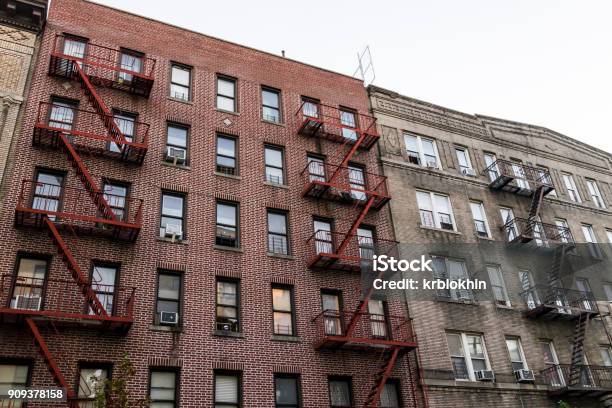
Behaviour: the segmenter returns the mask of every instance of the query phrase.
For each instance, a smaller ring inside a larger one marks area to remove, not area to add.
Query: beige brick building
[[[0,199],[4,190],[5,176],[10,168],[11,149],[14,135],[18,134],[21,113],[27,94],[27,87],[38,44],[37,39],[45,21],[47,6],[47,0],[0,0],[0,184]]]
[[[374,87],[370,87],[371,104],[379,126],[382,165],[395,199],[390,203],[397,241],[401,243],[402,256],[414,255],[421,249],[438,258],[434,274],[442,273],[451,279],[461,276],[484,278],[491,285],[487,293],[464,293],[450,291],[432,300],[407,298],[419,342],[421,385],[428,397],[430,407],[556,407],[559,401],[570,403],[572,407],[608,406],[605,401],[612,388],[608,307],[606,295],[611,295],[610,246],[579,243],[612,243],[612,155],[542,127],[478,115],[465,114]],[[557,259],[573,265],[580,260],[603,266],[604,277],[586,268],[556,281],[562,288],[551,297]],[[516,249],[532,251],[533,256],[516,255]],[[588,261],[590,250],[601,251],[597,258]],[[545,266],[533,267],[534,258],[543,259]],[[487,381],[487,371],[492,371],[495,381]],[[523,378],[517,379],[520,370],[528,370]]]

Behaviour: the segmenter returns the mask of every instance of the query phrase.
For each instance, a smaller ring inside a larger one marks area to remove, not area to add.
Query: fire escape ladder
[[[561,287],[561,281],[560,276],[562,269],[566,249],[565,245],[560,245],[554,250],[552,263],[551,268],[549,271],[548,281],[550,288],[557,287]]]
[[[374,379],[374,383],[364,405],[364,408],[377,408],[378,406],[380,396],[388,379],[391,375],[396,362],[399,356],[400,348],[398,347],[394,347],[384,351],[383,358],[382,357],[383,362],[380,368],[376,373]]]
[[[92,288],[89,281],[78,265],[72,253],[58,231],[55,225],[48,217],[44,217],[44,221],[49,229],[52,240],[56,246],[61,257],[86,299],[88,304],[91,308],[95,315],[107,318],[108,315],[104,307],[99,300],[95,292]]]
[[[56,383],[61,387],[66,389],[68,399],[74,398],[74,390],[69,386],[56,361],[49,349],[36,324],[31,317],[27,317],[25,320],[36,341],[40,352]]]
[[[581,313],[578,318],[574,334],[573,343],[571,362],[568,385],[572,386],[580,384],[582,372],[582,367],[584,363],[584,341],[589,318],[588,314]]]
[[[531,203],[527,220],[525,235],[532,235],[534,227],[534,223],[537,222],[539,214],[545,193],[545,185],[539,185],[533,195]]]

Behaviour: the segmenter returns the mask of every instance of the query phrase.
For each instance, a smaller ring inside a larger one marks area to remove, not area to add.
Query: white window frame
[[[556,367],[558,383],[556,382],[552,383],[552,385],[557,386],[565,386],[565,380],[562,369],[559,366],[559,362],[555,347],[554,346],[554,342],[550,340],[540,340],[541,345],[546,344],[549,348],[552,357],[552,361],[548,361],[544,360],[545,365],[548,367]]]
[[[484,336],[482,333],[462,332],[454,332],[450,331],[446,333],[447,349],[451,358],[451,368],[452,366],[452,357],[456,358],[463,357],[466,365],[466,370],[467,370],[469,379],[455,378],[455,381],[477,381],[475,375],[474,369],[467,341],[468,336],[479,336],[480,338],[485,362],[486,370],[491,370],[491,366],[486,348]],[[448,344],[448,335],[456,335],[460,336],[463,356],[454,356],[450,354],[450,348]],[[454,375],[454,368],[453,373]]]
[[[437,146],[436,140],[432,138],[428,137],[423,137],[419,135],[404,132],[404,147],[406,152],[408,152],[407,146],[408,146],[406,141],[407,137],[411,137],[416,139],[416,141],[420,163],[413,165],[418,165],[422,167],[427,167],[427,160],[426,160],[422,142],[422,140],[427,140],[432,142],[435,157],[436,161],[436,169],[442,170],[441,162],[439,152]]]
[[[565,229],[566,227],[569,231],[569,225],[566,219],[560,218],[555,218],[554,222],[558,229],[560,234],[561,234],[561,228]],[[561,238],[561,242],[564,243],[569,243],[569,242],[568,238],[562,235]]]
[[[499,210],[500,210],[500,214],[502,221],[502,227],[504,227],[508,221],[512,220],[513,222],[516,219],[513,209],[509,207],[500,207]],[[513,233],[511,237],[506,230],[505,234],[509,242],[513,240],[521,234],[521,233],[516,222],[514,222]],[[509,220],[504,219],[503,212],[507,211],[511,219]]]
[[[509,359],[511,363],[518,363],[519,361],[513,361],[511,356],[510,353],[510,349],[508,346],[508,341],[511,340],[515,340],[517,341],[518,349],[521,359],[520,363],[521,362],[523,365],[523,370],[529,370],[529,369],[526,357],[525,358],[524,350],[522,346],[521,338],[518,336],[505,336],[506,347],[508,354]],[[512,368],[513,372],[517,371]]]
[[[597,243],[597,239],[592,225],[588,224],[581,224],[581,227],[585,241],[588,243]]]
[[[496,305],[500,306],[511,307],[511,304],[506,285],[502,271],[500,265],[489,264],[485,266],[491,283],[491,287]],[[498,300],[493,289],[495,287],[500,287],[503,298]],[[493,285],[492,270],[494,270],[497,275],[500,285]]]
[[[495,154],[488,152],[484,152],[484,156],[483,154],[486,169],[489,169],[487,173],[488,173],[488,177],[491,183],[492,182],[496,180],[500,177],[501,173],[500,172],[499,167],[496,162],[497,162],[497,158]],[[492,176],[494,171],[496,173],[496,177],[494,179]],[[492,170],[488,168],[493,165],[494,165]]]
[[[470,279],[470,274],[464,259],[447,257],[445,256],[433,255],[430,257],[434,260],[433,265],[433,278],[438,279],[454,281],[462,281]],[[439,297],[446,298],[456,302],[465,301],[474,301],[474,295],[472,289],[438,289],[437,293]],[[462,275],[461,277],[451,276],[451,261],[461,265],[461,271]],[[436,267],[438,258],[444,262],[444,271],[439,270],[437,266]]]
[[[587,188],[592,200],[597,208],[606,208],[605,204],[597,183],[595,179],[586,179]]]
[[[477,236],[481,236],[478,233],[478,229],[475,222],[479,221],[483,222],[485,226],[486,237],[491,239],[491,232],[487,218],[485,210],[484,203],[480,201],[470,200],[469,202],[470,208],[474,222],[475,231]],[[477,219],[473,209],[473,205],[479,206],[483,219]]]
[[[544,166],[539,165],[535,167],[538,174],[538,177],[542,177],[543,174],[548,173],[547,182],[552,185],[553,185],[552,178],[552,176],[549,168]],[[553,188],[548,194],[548,196],[558,197],[557,196],[556,189]]]
[[[473,169],[468,148],[457,146],[456,145],[455,150],[456,156],[458,161],[458,165],[461,173],[464,169]],[[464,154],[467,166],[464,166],[460,164],[460,152]]]
[[[418,208],[419,210],[419,218],[421,222],[421,226],[428,228],[435,228],[444,231],[457,231],[457,224],[454,216],[451,199],[449,195],[422,190],[416,190],[417,198],[417,207],[418,205],[418,193],[428,194],[431,206],[431,210]],[[452,225],[452,230],[442,228],[439,215],[440,214],[436,206],[434,196],[445,197],[448,201],[449,208]],[[434,225],[433,227],[425,224],[421,216],[421,211],[431,211],[433,219]]]
[[[572,202],[583,203],[581,198],[574,179],[572,175],[568,173],[562,173],[562,178],[569,197]]]

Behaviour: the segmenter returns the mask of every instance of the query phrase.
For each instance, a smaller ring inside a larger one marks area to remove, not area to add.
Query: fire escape
[[[528,307],[525,313],[526,318],[545,320],[565,320],[575,323],[571,360],[571,364],[554,364],[540,373],[542,379],[551,389],[550,394],[556,396],[564,395],[573,397],[588,396],[601,396],[612,391],[612,370],[608,367],[587,365],[584,352],[584,342],[588,324],[591,319],[600,315],[599,309],[594,297],[590,291],[568,289],[563,282],[564,271],[567,266],[567,255],[577,249],[570,230],[567,226],[542,223],[539,216],[544,197],[555,189],[548,171],[505,160],[497,160],[482,172],[490,179],[490,189],[494,191],[504,191],[532,198],[527,218],[517,218],[509,217],[503,227],[507,242],[512,245],[517,244],[534,244],[552,255],[545,283],[533,282],[533,277],[523,273],[521,282],[523,289],[521,295]]]
[[[83,156],[91,157],[102,156],[127,163],[142,164],[147,150],[148,138],[148,125],[135,122],[129,136],[123,133],[110,110],[98,94],[94,85],[109,87],[148,98],[153,82],[154,60],[141,57],[138,71],[117,64],[121,55],[120,51],[88,43],[85,53],[75,56],[65,52],[66,37],[58,35],[55,40],[48,71],[50,76],[79,83],[93,110],[71,109],[52,103],[41,103],[33,130],[33,146],[61,151],[66,157],[83,187],[79,188],[30,180],[23,180],[15,212],[15,227],[45,231],[49,235],[72,279],[40,279],[10,275],[0,276],[0,323],[25,324],[33,335],[35,342],[57,385],[67,390],[68,405],[73,408],[80,406],[72,383],[63,374],[58,364],[58,350],[52,352],[41,331],[41,327],[49,327],[58,333],[58,327],[89,328],[125,335],[132,326],[135,288],[116,285],[106,285],[84,271],[62,235],[67,233],[74,237],[104,237],[115,241],[136,242],[142,223],[142,201],[128,196],[118,196],[100,188],[84,161]],[[71,120],[69,125],[60,117],[67,115]],[[45,296],[51,292],[56,296]]]
[[[312,159],[301,173],[304,184],[302,195],[311,198],[338,202],[354,208],[355,218],[348,232],[337,232],[330,229],[318,229],[307,241],[308,265],[311,270],[372,273],[372,255],[388,254],[397,249],[397,242],[378,238],[362,232],[360,226],[369,212],[380,210],[390,199],[387,189],[386,178],[353,165],[351,161],[359,150],[368,151],[379,139],[375,126],[375,118],[362,114],[346,112],[334,107],[312,102],[304,102],[296,114],[299,124],[298,135],[326,140],[340,144],[336,156],[327,160]],[[314,346],[317,350],[362,350],[379,353],[380,366],[374,376],[370,393],[366,397],[364,407],[378,407],[381,394],[399,358],[416,347],[416,341],[410,320],[403,316],[393,316],[370,312],[368,306],[374,292],[371,286],[362,297],[354,311],[325,310],[313,319],[317,332],[317,339]]]

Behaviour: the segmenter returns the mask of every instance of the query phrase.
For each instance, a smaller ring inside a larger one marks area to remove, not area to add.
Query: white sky
[[[367,44],[371,46],[376,73],[375,84],[423,100],[468,113],[476,113],[544,126],[612,153],[612,133],[608,123],[612,114],[612,0],[509,0],[503,1],[481,0],[375,0],[295,0],[273,1],[235,0],[230,1],[176,0],[95,0],[101,3],[224,39],[277,54],[285,49],[287,57],[343,73],[352,75],[357,66],[356,54]]]

